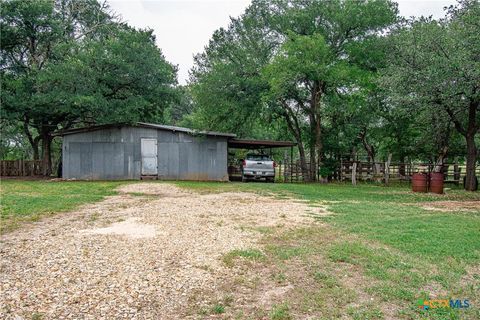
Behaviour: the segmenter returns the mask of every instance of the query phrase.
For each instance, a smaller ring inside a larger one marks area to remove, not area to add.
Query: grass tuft
[[[292,319],[292,318],[289,312],[289,308],[288,304],[284,303],[279,305],[274,305],[272,309],[269,314],[271,320],[287,320]]]
[[[230,252],[223,256],[223,261],[227,266],[232,267],[236,258],[240,257],[248,260],[255,261],[264,260],[265,256],[260,250],[256,249],[246,249],[244,250],[234,250]]]
[[[225,306],[218,304],[212,307],[212,313],[216,314],[220,314],[225,313]]]

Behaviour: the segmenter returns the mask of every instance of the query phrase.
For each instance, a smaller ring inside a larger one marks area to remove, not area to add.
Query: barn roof
[[[79,133],[95,131],[104,129],[115,128],[120,128],[124,126],[128,126],[148,128],[158,129],[170,131],[175,132],[182,132],[194,135],[222,136],[232,138],[237,136],[231,133],[226,133],[211,131],[199,131],[188,128],[158,124],[149,123],[141,122],[135,122],[137,123],[129,124],[121,123],[113,124],[99,125],[73,129],[63,130],[55,135],[61,136]]]
[[[158,124],[141,122],[137,122],[132,124],[124,123],[109,124],[92,126],[87,127],[64,130],[56,134],[57,136],[61,136],[94,131],[105,129],[118,128],[126,126],[148,128],[164,130],[175,132],[182,132],[194,135],[201,135],[227,137],[228,139],[228,148],[252,149],[273,148],[292,147],[298,145],[294,142],[290,141],[254,140],[240,139],[235,139],[236,135],[232,133],[226,133],[211,131],[199,131],[188,128],[182,127]]]

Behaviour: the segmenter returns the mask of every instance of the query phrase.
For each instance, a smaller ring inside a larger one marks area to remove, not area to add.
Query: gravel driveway
[[[280,225],[284,228],[294,228],[315,221],[308,213],[326,214],[321,208],[313,208],[299,201],[283,200],[246,193],[227,193],[203,194],[186,191],[170,184],[162,183],[137,183],[121,187],[119,195],[109,197],[101,202],[85,206],[74,212],[59,214],[2,236],[1,257],[1,302],[0,319],[119,319],[182,319],[186,317],[197,318],[191,311],[192,301],[200,303],[238,271],[223,264],[221,256],[233,250],[256,247],[261,236],[254,228]]]

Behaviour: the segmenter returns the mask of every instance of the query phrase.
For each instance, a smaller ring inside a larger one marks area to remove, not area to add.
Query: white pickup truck
[[[257,180],[264,179],[268,182],[274,182],[276,164],[270,156],[261,154],[248,154],[244,160],[242,160],[241,170],[242,172],[242,181],[246,182],[251,179]]]

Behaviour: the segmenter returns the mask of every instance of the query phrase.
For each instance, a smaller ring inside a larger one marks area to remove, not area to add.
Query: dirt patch
[[[474,286],[476,288],[480,288],[480,264],[476,264],[476,265],[471,266],[466,269],[466,273],[462,278],[460,282],[460,284],[464,287],[470,286]],[[477,295],[480,295],[480,291],[477,291]]]
[[[433,202],[426,202],[421,204],[421,207],[426,210],[434,211],[449,212],[462,211],[466,211],[471,212],[480,211],[480,201],[437,201]]]
[[[290,284],[288,284],[284,286],[275,287],[265,291],[259,302],[263,306],[271,306],[274,302],[278,301],[282,301],[281,299],[290,291],[295,288]]]
[[[139,223],[137,222],[138,218],[130,218],[125,221],[115,223],[108,227],[83,230],[80,231],[81,234],[86,235],[121,235],[133,238],[150,238],[155,237],[156,233],[155,226]]]
[[[13,319],[18,316],[28,318],[39,314],[44,319],[69,318],[83,318],[176,319],[199,316],[187,308],[191,300],[200,303],[210,300],[204,294],[217,291],[227,280],[241,275],[241,270],[225,267],[221,257],[232,250],[256,247],[262,234],[254,228],[274,226],[283,230],[316,223],[313,216],[329,214],[322,207],[310,207],[307,203],[281,200],[249,193],[230,192],[217,194],[199,194],[183,190],[169,184],[159,183],[138,183],[120,187],[121,194],[107,198],[101,202],[85,206],[75,212],[60,214],[2,236],[0,285],[2,289],[0,318]],[[137,194],[149,194],[144,197]]]
[[[432,299],[442,299],[446,297],[448,297],[448,292],[442,285],[438,283],[433,282],[423,287],[420,291],[422,291],[428,294],[428,296]]]

